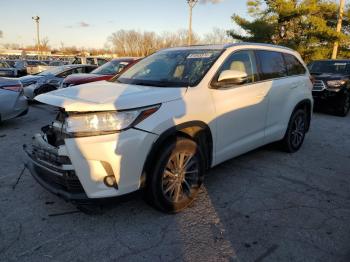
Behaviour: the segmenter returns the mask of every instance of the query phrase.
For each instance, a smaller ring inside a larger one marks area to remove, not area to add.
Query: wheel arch
[[[172,127],[163,132],[156,141],[153,145],[151,149],[146,158],[143,169],[141,180],[141,187],[144,186],[147,179],[147,175],[150,174],[154,162],[157,156],[161,151],[164,145],[168,142],[174,140],[178,137],[186,137],[195,141],[202,149],[206,159],[206,169],[210,168],[212,163],[213,153],[213,138],[212,133],[209,126],[205,123],[201,121],[190,121]]]
[[[307,124],[306,131],[309,131],[310,127],[312,112],[313,108],[312,107],[312,101],[309,99],[306,99],[302,100],[296,104],[290,116],[291,117],[296,110],[300,109],[304,109],[307,113]]]

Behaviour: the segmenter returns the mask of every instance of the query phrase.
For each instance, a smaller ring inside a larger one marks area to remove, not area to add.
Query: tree
[[[150,32],[146,31],[144,32],[132,30],[121,30],[114,32],[108,39],[109,44],[110,42],[112,50],[119,56],[135,56],[140,57],[147,56],[155,52],[160,49],[175,46],[182,46],[187,44],[188,38],[188,31],[183,29],[176,32],[164,32],[160,34],[156,34],[155,32]],[[192,43],[196,44],[200,42],[200,37],[196,34],[192,32]]]
[[[204,35],[203,39],[200,41],[204,44],[223,44],[227,43],[232,42],[232,40],[228,35],[226,30],[215,27],[216,28],[213,28],[212,32],[210,32]]]
[[[0,38],[3,38],[3,32],[4,31],[0,30]]]
[[[40,48],[41,51],[48,51],[50,50],[49,41],[48,37],[44,37],[41,41]]]
[[[330,58],[334,41],[339,40],[342,47],[339,53],[343,55],[348,52],[346,48],[349,44],[350,39],[349,34],[349,19],[350,15],[349,6],[345,10],[342,32],[338,33],[335,31],[337,21],[338,5],[334,2],[323,0],[250,0],[247,2],[249,14],[253,17],[252,22],[235,14],[232,17],[233,21],[244,30],[245,34],[240,34],[235,30],[231,30],[229,33],[232,38],[243,41],[249,41],[278,44],[290,47],[300,52],[303,57],[306,61],[323,58]]]

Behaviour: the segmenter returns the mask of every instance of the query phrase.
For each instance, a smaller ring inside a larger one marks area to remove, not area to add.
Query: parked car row
[[[17,117],[25,115],[28,111],[28,105],[26,97],[23,94],[23,90],[21,82],[17,79],[13,79],[0,77],[0,123],[5,120],[11,119]]]
[[[60,66],[49,69],[35,75],[29,75],[19,78],[23,85],[24,89],[24,94],[29,100],[33,100],[34,96],[55,90],[59,88],[63,80],[68,76],[72,74],[84,73],[88,73],[97,68],[97,66],[89,65],[63,65],[65,66]]]
[[[62,83],[61,88],[65,88],[71,86],[78,85],[86,83],[99,81],[104,80],[109,80],[114,77],[116,77],[134,64],[138,62],[141,58],[119,58],[117,59],[113,59],[112,61],[108,62],[92,71],[90,74],[83,73],[70,75],[63,80]]]
[[[6,61],[0,61],[0,77],[17,77],[18,75],[18,71],[15,67],[11,67]]]

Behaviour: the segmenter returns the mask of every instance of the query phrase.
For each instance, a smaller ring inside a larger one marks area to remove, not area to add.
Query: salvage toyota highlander
[[[42,128],[42,132],[34,136],[32,145],[24,147],[28,157],[28,166],[35,179],[48,190],[66,199],[76,201],[120,196],[143,188],[149,202],[164,212],[177,212],[187,207],[195,198],[203,181],[205,170],[222,162],[268,143],[278,141],[287,152],[296,152],[302,145],[310,124],[313,103],[311,91],[312,87],[309,73],[299,54],[288,48],[269,45],[240,43],[217,46],[198,46],[174,48],[159,51],[137,63],[113,82],[101,81],[39,95],[36,100],[59,108],[59,113],[52,124]]]

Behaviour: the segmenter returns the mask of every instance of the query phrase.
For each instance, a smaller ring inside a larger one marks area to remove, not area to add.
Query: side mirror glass
[[[247,73],[245,72],[240,71],[236,70],[224,70],[226,71],[222,71],[219,76],[218,81],[219,84],[233,84],[237,85],[245,83],[247,81],[248,77]]]

